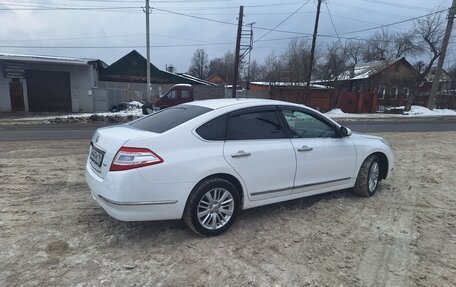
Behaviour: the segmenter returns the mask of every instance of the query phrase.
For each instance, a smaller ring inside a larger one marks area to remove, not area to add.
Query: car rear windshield
[[[211,111],[212,109],[204,107],[191,105],[181,105],[173,107],[167,108],[145,117],[129,123],[129,125],[135,128],[152,132],[157,133],[161,133],[165,132],[186,122],[207,112]]]

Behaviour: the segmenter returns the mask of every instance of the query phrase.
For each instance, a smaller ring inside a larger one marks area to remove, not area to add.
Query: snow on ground
[[[410,111],[403,114],[397,114],[375,113],[362,113],[358,114],[352,113],[345,113],[340,109],[334,109],[324,114],[332,118],[367,118],[371,119],[382,118],[393,118],[416,117],[425,117],[448,116],[456,116],[456,110],[444,109],[437,109],[431,110],[427,108],[420,106],[412,106]],[[395,109],[404,109],[404,105],[399,107],[395,107]]]
[[[32,117],[27,117],[14,119],[13,121],[18,122],[25,121],[23,122],[34,121],[48,121],[55,122],[69,120],[77,121],[80,120],[103,120],[111,118],[123,119],[130,118],[137,118],[143,116],[141,108],[143,104],[137,101],[133,101],[125,104],[129,107],[125,110],[114,112],[85,113],[75,113],[63,115],[55,115]]]

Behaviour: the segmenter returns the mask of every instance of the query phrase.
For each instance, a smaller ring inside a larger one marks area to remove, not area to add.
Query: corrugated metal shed
[[[0,60],[9,61],[33,62],[38,63],[53,63],[60,64],[83,65],[88,65],[89,62],[97,61],[99,59],[80,58],[66,57],[52,56],[36,55],[18,54],[0,53]]]

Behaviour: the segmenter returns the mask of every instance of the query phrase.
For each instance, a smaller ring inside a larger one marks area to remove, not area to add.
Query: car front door
[[[291,194],[296,168],[296,160],[294,150],[289,138],[287,138],[285,128],[281,121],[278,109],[274,106],[268,106],[245,109],[229,114],[228,121],[226,140],[224,147],[224,156],[227,161],[243,180],[246,187],[248,195],[251,200],[259,200]]]
[[[337,127],[329,121],[309,110],[292,107],[281,107],[281,114],[288,125],[292,145],[293,145],[297,161],[297,167],[294,185],[293,193],[307,192],[312,191],[339,186],[349,183],[354,175],[356,162],[356,150],[354,144],[349,137],[339,137]]]

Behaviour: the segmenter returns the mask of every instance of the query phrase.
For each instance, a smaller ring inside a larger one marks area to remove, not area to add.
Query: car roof
[[[239,105],[247,106],[268,105],[294,105],[294,104],[287,102],[265,99],[241,98],[226,98],[222,99],[215,99],[195,101],[191,102],[185,103],[187,106],[187,104],[210,108],[211,109],[218,109],[223,108],[228,106]]]
[[[222,99],[213,99],[188,102],[181,105],[191,105],[209,108],[214,112],[218,111],[223,113],[232,111],[244,108],[254,107],[264,105],[269,105],[292,106],[302,108],[324,117],[325,118],[336,125],[341,126],[337,122],[316,110],[304,105],[288,102],[283,101],[266,99],[248,98],[226,98]],[[207,113],[206,115],[211,114]]]

